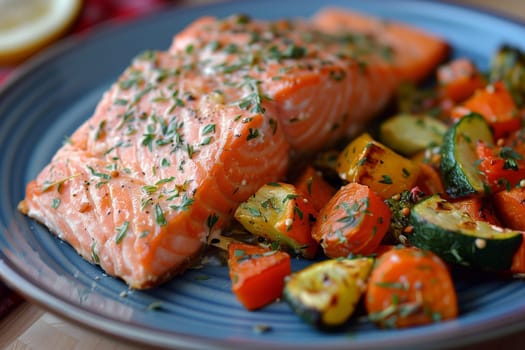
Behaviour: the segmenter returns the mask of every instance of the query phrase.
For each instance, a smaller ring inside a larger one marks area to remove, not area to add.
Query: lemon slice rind
[[[67,31],[79,14],[82,2],[81,0],[49,0],[46,5],[46,9],[39,16],[35,16],[29,21],[24,21],[17,25],[0,29],[0,65],[9,65],[19,63],[60,37]]]

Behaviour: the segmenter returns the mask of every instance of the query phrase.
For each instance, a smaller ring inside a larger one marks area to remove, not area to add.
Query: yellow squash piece
[[[313,264],[306,268],[287,277],[283,297],[293,310],[307,322],[321,329],[329,329],[337,327],[346,322],[353,313],[358,302],[366,289],[366,284],[372,269],[374,259],[366,257],[353,259],[332,259]]]
[[[376,141],[369,134],[364,133],[349,144],[340,154],[337,160],[336,168],[339,175],[343,180],[350,182],[357,182],[368,186],[375,192],[385,199],[403,190],[412,188],[416,183],[420,170],[418,164],[398,154],[389,148]]]
[[[244,228],[253,234],[264,238],[276,244],[283,249],[297,253],[306,258],[313,258],[316,254],[319,244],[312,238],[311,229],[317,213],[313,206],[304,195],[299,192],[294,185],[279,182],[264,185],[252,196],[238,207],[234,215]]]

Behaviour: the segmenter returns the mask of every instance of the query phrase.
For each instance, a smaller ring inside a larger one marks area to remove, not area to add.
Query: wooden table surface
[[[108,337],[94,332],[64,320],[28,302],[24,302],[0,321],[0,348],[9,350],[32,349],[50,350],[55,349],[108,349],[131,350],[144,348],[124,341]],[[479,6],[505,13],[525,20],[525,0],[459,0],[455,2]],[[461,348],[461,350],[485,350],[497,348],[508,350],[525,349],[525,332],[510,335],[483,343]],[[198,2],[211,2],[214,0],[198,0]],[[194,3],[195,0],[187,2]]]

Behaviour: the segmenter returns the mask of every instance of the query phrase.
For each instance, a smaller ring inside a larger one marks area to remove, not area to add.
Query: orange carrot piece
[[[510,134],[509,136],[499,142],[503,141],[502,142],[502,146],[511,147],[515,152],[519,154],[525,159],[525,128],[521,128],[515,132]],[[525,119],[525,109],[522,113],[523,118]]]
[[[446,193],[440,176],[439,171],[432,166],[423,162],[418,163],[420,170],[416,184],[423,192],[429,195],[434,194],[441,194]]]
[[[516,273],[525,274],[525,232],[521,232],[523,236],[523,239],[521,245],[518,249],[514,256],[513,261],[511,267],[511,271],[512,273]]]
[[[525,231],[525,188],[521,187],[515,187],[508,190],[503,190],[494,194],[492,197],[494,203],[496,214],[504,226],[516,230]]]
[[[430,252],[411,247],[402,247],[397,249],[393,249],[385,253],[378,259],[370,277],[365,299],[365,304],[369,318],[380,326],[388,328],[413,326],[426,324],[443,320],[454,319],[458,314],[457,297],[451,277],[447,267],[438,256]]]
[[[285,252],[272,250],[260,247],[242,243],[231,243],[229,246],[229,255],[228,262],[230,278],[232,282],[232,290],[236,297],[244,306],[247,310],[254,310],[262,307],[274,301],[281,296],[284,285],[284,281],[285,277],[291,274],[291,260],[289,255]]]
[[[391,211],[380,196],[373,192],[368,186],[355,183],[349,183],[341,188],[324,207],[319,214],[318,219],[312,230],[312,235],[322,246],[326,255],[333,258],[338,257],[345,257],[351,254],[360,254],[367,255],[372,253],[380,244],[390,225]]]
[[[455,207],[459,209],[460,211],[465,212],[473,219],[479,221],[483,221],[487,222],[491,224],[500,226],[501,224],[496,215],[493,207],[492,207],[490,202],[488,202],[486,198],[476,197],[466,197],[462,198],[456,199],[451,199],[450,202]]]
[[[475,93],[460,106],[452,111],[452,117],[458,119],[471,112],[475,112],[481,114],[490,125],[493,130],[495,139],[501,138],[521,128],[521,119],[518,110],[510,93],[503,83],[497,82],[482,89],[478,89]]]
[[[451,99],[453,102],[458,103],[468,98],[477,90],[485,86],[485,81],[482,75],[472,61],[466,58],[459,58],[439,67],[437,71],[438,90],[441,98],[447,99]]]
[[[401,246],[399,245],[385,244],[381,244],[375,249],[374,254],[377,258],[378,258],[384,254],[392,250],[397,249]]]
[[[336,192],[336,189],[323,179],[322,174],[309,165],[297,180],[295,184],[296,189],[309,199],[316,210],[320,211]]]

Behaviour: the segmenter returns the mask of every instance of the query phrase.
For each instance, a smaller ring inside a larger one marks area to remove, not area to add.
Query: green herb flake
[[[62,201],[58,198],[53,198],[52,201],[52,207],[53,209],[57,209],[59,206],[61,202]]]
[[[194,45],[192,44],[190,44],[186,46],[185,51],[187,54],[191,54],[194,50]]]
[[[377,285],[379,287],[389,289],[408,290],[408,286],[407,285],[400,282],[376,282],[375,285]]]
[[[254,208],[254,207],[249,206],[245,209],[247,209],[251,216],[256,217],[261,217],[262,215],[262,214],[258,208]]]
[[[201,274],[198,275],[193,278],[198,281],[202,281],[209,280],[211,277],[207,275]]]
[[[201,141],[202,142],[198,145],[203,146],[210,144],[212,142],[213,138],[212,136],[207,136]]]
[[[180,205],[176,205],[170,206],[171,209],[178,210],[183,210],[181,211],[187,210],[190,208],[194,201],[194,199],[187,196],[187,194],[184,194],[182,198],[182,201]]]
[[[111,175],[103,173],[96,171],[93,167],[89,166],[86,167],[90,170],[92,176],[98,177],[106,180],[110,180],[112,178]]]
[[[253,331],[258,334],[268,333],[268,332],[272,331],[272,327],[268,325],[264,324],[257,324],[253,326]]]
[[[388,175],[384,174],[386,175],[382,175],[382,179],[378,182],[380,183],[385,184],[393,184],[392,178]]]
[[[234,252],[234,257],[241,257],[245,255],[245,251],[241,249],[235,249]]]
[[[118,105],[123,106],[127,105],[129,101],[127,99],[119,98],[113,101],[114,105]]]
[[[249,134],[247,136],[246,140],[249,140],[247,141],[257,138],[259,135],[259,131],[260,130],[256,129],[249,128]]]
[[[206,135],[212,133],[214,133],[216,129],[216,124],[207,124],[202,130],[202,135]]]
[[[156,223],[161,226],[165,226],[167,223],[162,209],[160,205],[159,204],[155,204],[154,208],[155,218]]]
[[[153,301],[147,306],[147,310],[152,311],[158,310],[162,309],[162,305],[163,305],[161,301]]]
[[[218,222],[219,218],[215,213],[211,214],[207,217],[207,226],[209,230],[210,231],[211,231],[214,225]]]
[[[100,263],[100,259],[98,254],[98,250],[96,241],[93,241],[91,245],[91,256],[94,263],[98,264]]]
[[[129,224],[129,222],[125,220],[121,226],[117,228],[117,234],[115,240],[116,244],[122,243],[121,242],[126,235],[128,230]]]

